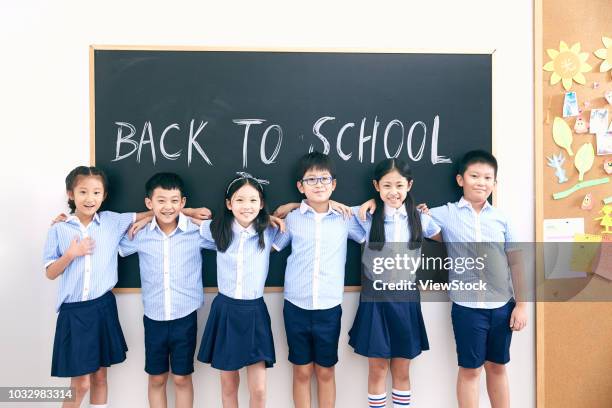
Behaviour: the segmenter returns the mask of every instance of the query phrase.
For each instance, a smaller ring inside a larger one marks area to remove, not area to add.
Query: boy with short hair
[[[443,239],[447,244],[448,255],[455,259],[466,256],[465,251],[473,252],[475,247],[495,248],[496,243],[503,243],[502,258],[508,257],[501,266],[482,271],[480,277],[485,276],[490,286],[487,293],[473,294],[451,290],[452,310],[452,321],[457,350],[459,369],[457,384],[457,398],[461,408],[478,406],[480,373],[484,364],[487,380],[487,388],[492,408],[510,407],[509,391],[505,365],[510,360],[509,349],[513,331],[520,331],[526,326],[527,312],[525,302],[515,302],[513,295],[513,284],[518,293],[520,285],[522,263],[519,250],[512,244],[515,240],[508,220],[501,211],[489,204],[488,199],[495,188],[498,165],[495,157],[486,151],[476,150],[466,153],[459,163],[456,181],[463,190],[463,197],[457,202],[431,209],[430,214],[441,229]],[[451,270],[450,275],[465,280],[470,278],[462,272]],[[494,264],[489,258],[486,264]]]
[[[176,407],[193,407],[193,387],[191,374],[194,370],[193,364],[197,332],[197,311],[204,302],[201,248],[211,249],[200,236],[199,227],[193,223],[183,213],[186,200],[183,183],[178,175],[171,173],[157,173],[147,181],[145,204],[155,214],[150,224],[143,228],[131,241],[125,236],[121,241],[119,250],[122,257],[138,252],[144,309],[145,349],[145,371],[149,374],[148,393],[150,407],[165,407],[168,373],[171,367],[176,391]]]
[[[285,219],[287,233],[277,235],[273,247],[279,252],[291,242],[292,251],[287,261],[284,292],[285,298],[283,313],[289,349],[289,360],[293,365],[293,391],[294,403],[297,408],[310,407],[310,385],[313,371],[316,377],[318,388],[318,407],[335,407],[335,381],[334,366],[338,360],[338,341],[340,332],[341,306],[344,287],[344,274],[346,258],[347,237],[361,243],[365,240],[364,232],[353,217],[347,220],[330,206],[330,197],[336,186],[333,163],[328,156],[318,152],[312,152],[299,159],[295,185],[306,198],[299,206],[299,210],[290,212]]]

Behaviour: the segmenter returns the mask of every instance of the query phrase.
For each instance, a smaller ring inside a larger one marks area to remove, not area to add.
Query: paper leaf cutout
[[[566,150],[570,156],[573,156],[574,154],[571,148],[573,137],[572,132],[569,126],[563,119],[559,117],[555,117],[553,124],[553,139],[555,143]]]
[[[583,181],[585,173],[589,171],[592,167],[594,160],[595,155],[593,145],[590,143],[586,143],[580,147],[576,154],[574,162],[575,166],[579,172],[579,181]]]

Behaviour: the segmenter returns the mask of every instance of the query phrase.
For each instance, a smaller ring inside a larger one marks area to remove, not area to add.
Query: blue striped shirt
[[[62,303],[70,303],[95,299],[103,295],[114,287],[118,280],[117,267],[117,253],[120,240],[135,219],[135,213],[128,213],[122,214],[106,211],[95,214],[92,221],[85,227],[76,216],[72,215],[64,222],[56,223],[50,228],[45,245],[43,258],[45,268],[61,257],[69,247],[72,240],[76,237],[80,240],[87,237],[93,238],[95,246],[92,254],[78,257],[71,262],[60,276],[56,310],[58,310]]]
[[[203,305],[204,297],[202,279],[202,248],[215,249],[199,236],[199,228],[181,213],[179,216],[177,228],[167,236],[159,227],[155,218],[131,240],[126,236],[121,240],[119,250],[121,256],[127,256],[138,252],[144,311],[145,315],[151,319],[159,321],[174,320],[186,316]]]
[[[354,217],[347,220],[339,213],[330,208],[327,213],[317,213],[302,200],[299,210],[290,212],[286,219],[286,232],[276,236],[273,246],[278,252],[291,243],[292,251],[287,261],[284,291],[285,299],[303,309],[312,310],[327,309],[337,306],[342,302],[347,243],[347,237],[361,244],[365,239],[364,231]]]
[[[235,219],[232,226],[233,234],[232,242],[225,252],[217,251],[216,257],[218,289],[220,293],[235,299],[256,299],[263,296],[268,270],[270,253],[274,239],[277,235],[278,229],[269,226],[264,232],[264,239],[265,245],[264,249],[259,249],[259,238],[252,224],[247,228],[242,227]],[[201,224],[200,233],[209,245],[215,245],[210,228],[211,221],[205,221]]]
[[[515,241],[511,226],[506,216],[498,209],[486,202],[479,214],[474,210],[469,202],[462,197],[460,201],[431,209],[430,214],[437,224],[441,227],[442,235],[447,247],[449,257],[454,258],[467,257],[476,258],[486,253],[487,259],[485,269],[477,273],[458,272],[454,270],[450,271],[449,280],[456,279],[465,282],[486,281],[488,286],[486,291],[476,294],[450,290],[450,298],[456,303],[466,307],[491,309],[500,307],[513,297],[513,293],[510,270],[505,253],[517,248],[511,244]]]

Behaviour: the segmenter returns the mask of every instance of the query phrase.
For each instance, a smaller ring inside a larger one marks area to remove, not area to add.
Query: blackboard
[[[372,196],[371,175],[375,163],[389,156],[396,156],[412,164],[415,183],[412,191],[417,201],[434,206],[457,200],[461,196],[454,180],[456,160],[470,149],[492,149],[492,53],[450,54],[443,53],[310,51],[235,51],[192,49],[155,49],[91,46],[92,162],[108,174],[111,184],[105,209],[123,212],[144,209],[144,183],[156,171],[173,171],[184,177],[187,189],[187,207],[207,206],[214,211],[222,205],[224,187],[237,171],[246,171],[270,181],[267,206],[271,210],[279,204],[302,199],[295,186],[294,167],[297,158],[312,149],[330,154],[337,166],[337,188],[332,199],[351,205],[361,203]],[[137,258],[133,256],[120,261],[119,288],[140,288]],[[360,284],[359,246],[349,241],[344,284],[352,287]],[[290,249],[272,255],[267,287],[283,286],[285,261]],[[216,286],[215,253],[205,250],[203,270],[205,287]]]

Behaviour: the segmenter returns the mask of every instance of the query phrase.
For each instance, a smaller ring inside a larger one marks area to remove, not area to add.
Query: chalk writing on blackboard
[[[411,124],[406,133],[406,125],[398,119],[391,119],[382,130],[382,141],[378,140],[380,122],[377,116],[372,119],[364,116],[360,122],[337,123],[335,116],[324,116],[315,120],[312,129],[312,140],[306,142],[308,151],[317,150],[329,155],[332,151],[330,140],[335,138],[334,153],[343,161],[352,160],[354,151],[347,150],[351,146],[358,151],[356,158],[360,163],[366,162],[375,163],[376,149],[383,148],[386,158],[402,158],[417,162],[423,159],[426,146],[429,141],[431,151],[430,160],[432,164],[447,164],[453,162],[448,157],[438,154],[440,115],[435,115],[433,119],[430,134],[425,121],[416,121]],[[145,121],[138,139],[136,126],[130,122],[116,121],[115,156],[113,162],[133,158],[138,164],[148,159],[154,166],[158,158],[157,149],[164,160],[179,160],[186,153],[187,167],[197,158],[213,166],[213,161],[206,153],[206,133],[208,122],[191,119],[187,130],[183,131],[179,123],[162,125],[163,131],[157,137],[151,121]],[[249,150],[249,137],[260,137],[259,160],[264,164],[273,164],[281,151],[283,140],[282,124],[271,122],[266,119],[235,118],[232,122],[243,129],[237,129],[236,137],[243,137],[242,162],[243,169],[248,166]],[[169,137],[183,139],[186,144],[184,149],[168,152],[165,141]]]

